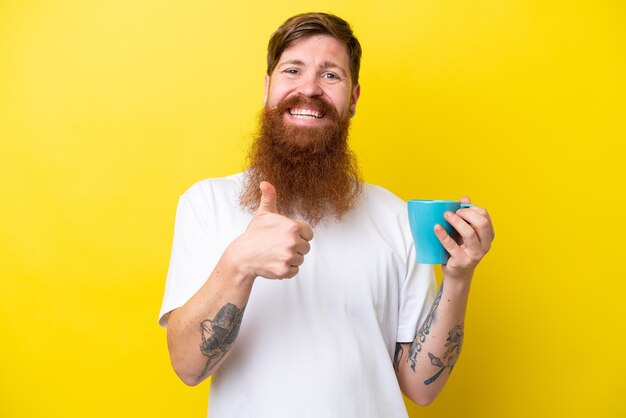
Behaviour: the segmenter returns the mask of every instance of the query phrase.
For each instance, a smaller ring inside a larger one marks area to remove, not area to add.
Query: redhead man
[[[269,39],[264,105],[258,134],[250,151],[248,171],[223,178],[203,180],[192,186],[179,200],[172,253],[159,324],[167,327],[167,340],[173,369],[186,384],[195,385],[212,375],[209,414],[211,418],[237,417],[274,418],[313,417],[369,418],[408,416],[401,393],[423,406],[429,404],[442,389],[461,351],[467,296],[475,268],[490,247],[494,234],[488,211],[476,206],[445,215],[461,236],[457,243],[439,226],[433,230],[452,257],[444,267],[443,283],[437,293],[432,265],[417,264],[404,202],[383,188],[363,183],[354,156],[348,146],[348,131],[360,94],[359,75],[361,48],[347,21],[326,13],[308,13],[291,17]]]

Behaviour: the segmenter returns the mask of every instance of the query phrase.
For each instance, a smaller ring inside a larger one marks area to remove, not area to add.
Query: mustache
[[[335,121],[339,119],[340,115],[334,107],[324,100],[318,97],[310,97],[302,95],[295,95],[287,98],[278,103],[273,110],[281,114],[282,114],[291,108],[300,107],[306,107],[321,112],[323,116]]]
[[[362,187],[361,178],[357,162],[347,143],[350,120],[348,113],[341,114],[329,103],[322,98],[294,95],[272,105],[264,107],[260,114],[258,131],[250,149],[248,157],[248,169],[244,186],[240,195],[241,208],[253,214],[258,207],[261,196],[259,185],[260,181],[268,181],[274,185],[280,198],[278,202],[278,210],[283,216],[296,217],[314,225],[326,218],[340,219],[352,209],[359,199]],[[326,121],[318,126],[299,126],[286,121],[285,112],[291,108],[310,109],[320,113]]]

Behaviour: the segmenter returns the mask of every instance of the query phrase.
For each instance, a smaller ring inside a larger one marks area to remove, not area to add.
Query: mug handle
[[[460,204],[460,208],[466,208],[471,207],[476,205],[469,203],[463,203],[465,204]]]

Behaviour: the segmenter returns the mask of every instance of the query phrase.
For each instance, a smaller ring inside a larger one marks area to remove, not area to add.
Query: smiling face
[[[352,86],[348,52],[346,46],[333,37],[325,35],[315,35],[300,39],[284,50],[272,74],[265,79],[265,100],[268,107],[273,109],[288,100],[291,105],[283,112],[283,119],[286,124],[305,127],[321,127],[331,122],[327,106],[332,107],[342,119],[354,113],[360,92],[360,85]]]
[[[298,38],[280,53],[275,53],[276,59],[268,60],[271,73],[265,80],[265,93],[266,105],[261,112],[259,131],[252,145],[249,156],[249,167],[240,198],[241,206],[252,213],[257,209],[260,197],[259,183],[264,180],[274,184],[279,197],[278,210],[282,215],[302,219],[313,226],[328,216],[340,219],[354,207],[360,196],[362,188],[361,177],[356,159],[348,145],[350,119],[359,97],[359,85],[354,86],[351,77],[348,53],[345,44],[330,36],[317,34]],[[279,45],[270,41],[270,50]]]

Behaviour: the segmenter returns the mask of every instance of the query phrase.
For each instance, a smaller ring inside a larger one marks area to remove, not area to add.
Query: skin
[[[255,280],[260,276],[269,279],[287,279],[295,276],[310,249],[309,241],[313,238],[313,231],[306,223],[284,217],[276,212],[276,189],[269,182],[261,182],[262,197],[257,211],[245,232],[228,246],[208,279],[198,292],[183,306],[171,312],[168,319],[168,347],[173,368],[182,381],[189,385],[196,385],[216,371],[228,354],[237,334],[239,324]],[[314,36],[297,41],[284,51],[276,68],[265,80],[265,100],[268,106],[274,106],[282,100],[293,95],[321,98],[331,105],[341,114],[353,111],[359,96],[360,88],[351,84],[347,49],[332,37]],[[303,126],[316,126],[328,122],[322,117],[296,117],[286,112],[285,119],[287,123]],[[320,109],[299,109],[306,112],[316,112]]]
[[[262,197],[258,208],[246,231],[228,246],[205,284],[186,304],[170,313],[167,332],[169,353],[174,370],[185,384],[196,385],[216,371],[234,344],[244,311],[255,281],[260,276],[269,279],[287,279],[295,276],[309,251],[313,232],[307,223],[287,218],[276,212],[276,189],[269,182],[261,182]],[[488,251],[495,236],[489,215],[485,209],[475,206],[446,214],[446,220],[460,233],[458,243],[439,226],[433,231],[451,255],[447,265],[443,266],[444,284],[425,324],[420,325],[415,342],[398,342],[394,364],[399,383],[406,396],[423,406],[431,403],[443,387],[460,353],[468,295],[475,268]],[[293,95],[322,98],[341,114],[354,114],[361,87],[353,84],[350,78],[348,51],[343,44],[328,36],[312,36],[298,41],[285,50],[272,74],[265,77],[265,101],[270,107]],[[286,123],[302,126],[318,126],[327,122],[317,108],[288,109],[284,116]],[[466,197],[460,200],[468,204],[471,200]]]
[[[281,216],[276,209],[276,191],[269,182],[261,182],[262,197],[258,209],[245,232],[228,246],[208,279],[200,289],[186,304],[170,313],[167,331],[169,353],[173,368],[182,381],[189,385],[196,385],[215,372],[225,357],[236,336],[239,324],[255,280],[259,276],[271,279],[286,279],[295,276],[310,249],[309,241],[313,238],[313,231],[307,224]]]
[[[427,320],[428,332],[419,333],[413,342],[397,343],[394,364],[400,385],[405,395],[420,405],[429,405],[443,388],[460,353],[468,296],[474,272],[479,263],[489,250],[495,235],[490,217],[486,210],[477,206],[472,206],[453,213],[448,211],[444,217],[458,232],[460,237],[458,242],[448,235],[444,228],[438,225],[433,229],[440,241],[450,254],[449,262],[441,268],[444,274],[442,288]],[[470,198],[463,197],[461,203],[470,203]]]
[[[265,101],[268,106],[273,107],[278,103],[294,95],[300,95],[321,98],[334,107],[340,115],[354,114],[360,93],[360,85],[353,86],[350,74],[349,55],[346,47],[335,38],[320,35],[306,38],[298,41],[285,50],[271,76],[266,75],[265,82]],[[326,123],[325,117],[313,118],[299,118],[286,112],[284,116],[287,123],[302,126],[318,126]],[[318,109],[302,109],[315,111]]]

